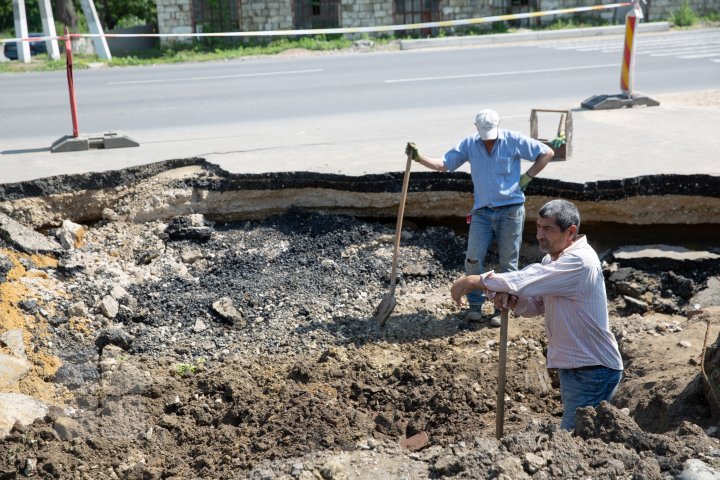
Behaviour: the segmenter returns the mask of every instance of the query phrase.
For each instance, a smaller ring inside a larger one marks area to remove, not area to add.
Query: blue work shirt
[[[497,138],[490,154],[477,133],[464,139],[455,147],[447,152],[444,157],[444,164],[448,171],[454,171],[466,162],[470,163],[472,180],[474,189],[474,200],[473,211],[485,207],[496,207],[524,203],[525,197],[519,186],[521,159],[535,161],[539,155],[546,153],[550,149],[539,141],[514,131],[499,129]]]

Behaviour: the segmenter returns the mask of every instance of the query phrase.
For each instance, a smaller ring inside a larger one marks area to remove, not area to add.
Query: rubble
[[[701,363],[714,383],[720,374],[720,340],[713,329],[705,356],[701,358],[707,323],[719,319],[717,261],[705,254],[695,257],[702,267],[684,257],[682,269],[643,268],[644,263],[630,263],[616,250],[603,258],[613,328],[627,369],[614,403],[580,411],[576,433],[557,430],[562,407],[553,373],[545,368],[543,319],[510,318],[505,437],[494,439],[498,356],[497,329],[467,321],[448,296],[449,285],[462,271],[466,237],[449,226],[406,224],[399,261],[397,308],[381,330],[371,316],[387,287],[394,224],[298,208],[261,219],[226,221],[162,205],[163,217],[136,223],[138,204],[96,205],[97,223],[84,223],[82,240],[48,258],[30,255],[9,241],[0,252],[0,314],[0,354],[27,366],[2,388],[0,403],[32,407],[17,424],[18,412],[0,418],[0,478],[19,474],[61,478],[439,478],[669,478],[719,472],[718,413],[700,373]],[[521,264],[542,258],[534,243],[523,244]],[[497,252],[491,251],[489,269],[497,262]],[[219,179],[207,176],[208,189]]]

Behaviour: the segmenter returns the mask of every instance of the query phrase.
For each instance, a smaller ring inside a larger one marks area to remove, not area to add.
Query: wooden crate
[[[530,120],[530,136],[538,140],[552,148],[555,152],[554,160],[566,160],[570,158],[572,154],[573,130],[572,114],[570,110],[546,109],[532,109]],[[560,120],[557,131],[557,136],[564,130],[566,137],[566,143],[557,148],[550,145],[550,139],[544,139],[538,138],[538,112],[560,113]]]

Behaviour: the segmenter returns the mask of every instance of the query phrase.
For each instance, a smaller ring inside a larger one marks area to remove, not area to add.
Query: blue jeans
[[[525,210],[523,204],[494,208],[486,207],[473,211],[469,232],[465,263],[465,271],[468,276],[485,273],[484,262],[488,250],[493,240],[497,240],[499,257],[499,273],[518,270],[518,260],[525,217]],[[476,290],[467,295],[468,301],[471,305],[483,303],[485,299],[482,291]]]
[[[575,412],[577,408],[590,406],[596,407],[603,401],[610,401],[617,390],[622,376],[622,371],[602,366],[594,369],[558,369],[561,394],[564,409],[560,429],[575,430]]]

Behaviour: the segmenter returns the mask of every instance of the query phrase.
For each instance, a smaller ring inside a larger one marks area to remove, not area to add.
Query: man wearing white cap
[[[442,158],[434,158],[421,154],[417,146],[411,142],[406,146],[406,154],[411,155],[414,160],[431,169],[443,172],[454,171],[466,162],[470,163],[471,174],[474,190],[474,202],[472,210],[465,264],[466,275],[477,275],[483,273],[485,256],[494,239],[498,244],[499,262],[498,272],[517,271],[520,247],[525,217],[524,203],[525,199],[524,190],[529,183],[547,164],[554,157],[554,151],[543,143],[517,132],[499,128],[499,115],[495,110],[485,109],[478,112],[475,118],[476,133],[462,140]],[[483,291],[475,290],[467,294],[469,309],[466,319],[479,322],[483,317],[481,307],[485,299]],[[534,162],[524,174],[520,172],[522,159]],[[489,320],[492,326],[500,326],[499,311]]]

